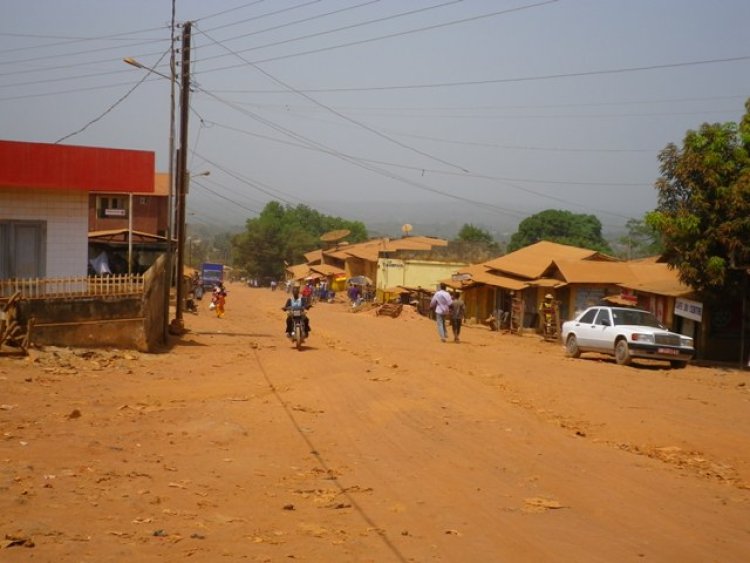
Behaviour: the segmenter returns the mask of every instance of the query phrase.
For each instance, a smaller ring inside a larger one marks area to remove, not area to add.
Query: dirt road
[[[398,318],[378,317],[372,311],[354,313],[344,304],[318,304],[311,313],[313,333],[304,352],[295,351],[282,334],[284,293],[230,285],[225,319],[212,317],[204,300],[200,314],[185,317],[191,331],[166,354],[48,349],[25,359],[0,357],[0,561],[252,561],[441,562],[548,561],[623,561],[738,562],[750,559],[750,373],[698,366],[672,371],[653,364],[625,368],[605,358],[564,359],[562,347],[532,337],[493,333],[482,327],[466,327],[461,344],[440,343],[433,323],[408,311]]]

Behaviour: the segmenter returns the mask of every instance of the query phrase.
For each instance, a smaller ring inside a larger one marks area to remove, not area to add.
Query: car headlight
[[[631,340],[643,343],[650,344],[654,344],[655,340],[654,335],[650,333],[633,333],[631,336]]]
[[[681,336],[680,339],[680,343],[682,347],[693,347],[694,343],[694,339],[689,337]]]

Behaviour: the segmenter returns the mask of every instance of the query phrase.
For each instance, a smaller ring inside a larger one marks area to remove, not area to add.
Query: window
[[[639,310],[634,310],[618,309],[613,311],[616,325],[625,325],[642,326],[658,328],[663,328],[661,324],[652,313]]]
[[[46,221],[0,221],[0,279],[19,278],[29,278],[44,277],[46,273]]]
[[[97,196],[97,216],[100,218],[128,218],[128,199],[124,196]]]
[[[609,310],[607,309],[600,309],[597,315],[596,319],[595,324],[601,326],[610,326],[612,325],[610,317]]]
[[[597,310],[598,309],[593,309],[588,311],[581,317],[581,318],[579,322],[588,324],[589,323],[593,324],[594,318],[596,314]]]

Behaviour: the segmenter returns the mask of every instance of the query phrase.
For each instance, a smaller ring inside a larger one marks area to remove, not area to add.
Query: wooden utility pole
[[[170,331],[174,334],[184,334],[183,308],[184,310],[185,289],[183,279],[185,243],[185,217],[187,186],[189,179],[187,171],[189,98],[190,88],[190,53],[191,31],[192,24],[188,21],[183,24],[182,41],[180,115],[180,140],[177,167],[176,222],[177,253],[176,276],[176,308],[175,317],[170,326]]]

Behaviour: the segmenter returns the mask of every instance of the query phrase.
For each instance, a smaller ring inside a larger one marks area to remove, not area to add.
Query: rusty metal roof
[[[555,260],[585,260],[583,259],[615,261],[615,259],[597,251],[546,241],[542,241],[484,263],[488,269],[495,270],[520,277],[530,279],[540,278]]]

